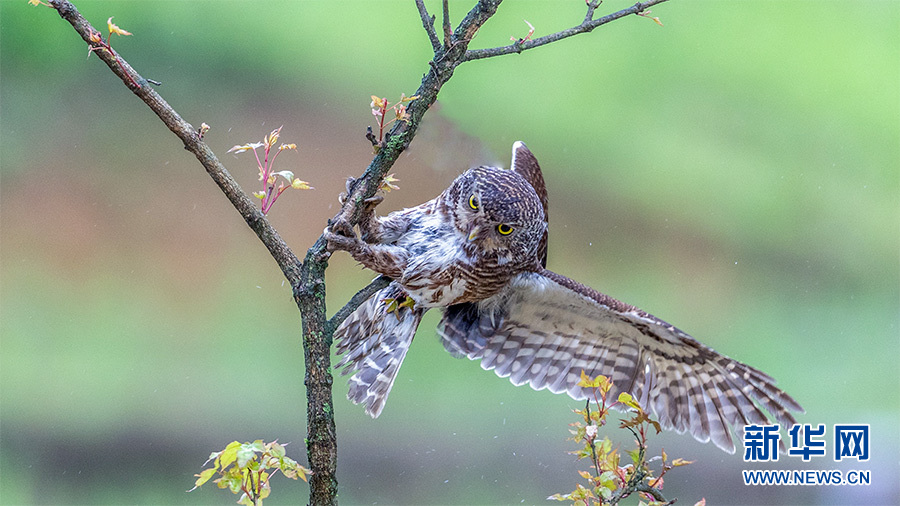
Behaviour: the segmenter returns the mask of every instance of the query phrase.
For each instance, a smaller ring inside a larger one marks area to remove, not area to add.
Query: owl
[[[614,385],[610,395],[627,392],[653,413],[664,427],[691,434],[700,441],[709,441],[733,453],[732,427],[770,423],[764,407],[777,421],[789,426],[796,422],[791,412],[803,409],[765,373],[714,351],[669,323],[546,268],[548,231],[548,197],[540,166],[525,144],[514,143],[511,169],[481,166],[466,171],[436,198],[418,206],[375,217],[374,208],[382,198],[370,199],[359,223],[359,235],[344,224],[335,223],[325,231],[329,251],[345,250],[364,266],[393,280],[361,305],[334,332],[343,375],[350,374],[348,398],[375,418],[380,414],[424,313],[434,307],[444,312],[437,331],[446,350],[454,356],[480,360],[481,367],[517,384],[585,400],[592,392],[578,385],[582,370],[591,377],[601,374],[610,377]]]

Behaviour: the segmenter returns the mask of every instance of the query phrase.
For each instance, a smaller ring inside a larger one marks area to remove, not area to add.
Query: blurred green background
[[[458,69],[394,171],[402,189],[388,194],[381,213],[432,198],[462,171],[481,162],[507,165],[511,143],[523,139],[542,162],[551,197],[550,267],[674,323],[715,349],[767,371],[806,408],[802,423],[871,423],[872,461],[835,463],[830,455],[805,463],[793,457],[758,465],[671,432],[653,439],[654,449],[698,462],[667,474],[666,493],[687,505],[705,497],[709,504],[896,504],[900,421],[900,261],[900,1],[745,1],[672,1],[653,8],[665,26],[634,16],[529,53],[467,63]],[[4,0],[0,2],[0,144],[2,152],[0,179],[0,504],[230,504],[237,498],[210,485],[186,494],[207,455],[235,439],[289,441],[288,454],[305,461],[305,398],[298,312],[276,264],[181,143],[87,49],[68,24],[50,9]],[[360,174],[373,155],[363,133],[373,122],[368,97],[413,95],[431,54],[414,2],[273,2],[77,1],[78,8],[99,29],[108,17],[135,36],[114,38],[113,46],[146,77],[164,82],[158,90],[189,122],[212,125],[207,141],[249,193],[258,185],[252,156],[225,153],[284,124],[282,140],[300,145],[278,161],[317,190],[285,193],[270,213],[272,223],[300,256],[334,214],[345,177]],[[520,387],[444,352],[434,334],[438,314],[425,320],[382,416],[374,421],[345,399],[346,378],[335,379],[341,502],[349,504],[545,504],[547,495],[572,490],[584,463],[573,461],[567,429],[578,401]],[[526,18],[541,36],[581,22],[584,1],[507,1],[470,47],[495,47],[527,34]],[[872,485],[857,487],[745,487],[740,469],[871,469]],[[333,312],[373,276],[339,253],[328,271],[328,304]],[[305,503],[306,486],[281,478],[267,504]],[[471,7],[471,0],[450,2],[455,22]],[[598,11],[605,15],[631,2],[607,0]],[[611,429],[609,435],[628,449],[627,433]]]

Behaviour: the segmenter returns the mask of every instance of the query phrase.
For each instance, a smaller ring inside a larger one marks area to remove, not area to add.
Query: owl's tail
[[[401,305],[406,298],[406,294],[397,283],[392,283],[368,299],[342,323],[335,332],[338,355],[344,355],[335,367],[343,368],[342,375],[353,373],[349,381],[348,399],[356,404],[364,403],[366,413],[376,419],[380,414],[424,313],[427,309]]]

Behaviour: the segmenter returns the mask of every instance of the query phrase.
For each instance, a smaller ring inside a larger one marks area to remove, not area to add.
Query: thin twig
[[[425,30],[428,36],[434,52],[437,53],[441,48],[440,42],[437,36],[434,26],[435,16],[429,15],[424,4],[424,0],[416,0],[416,5],[418,10]]]
[[[442,5],[442,20],[444,40],[444,48],[447,49],[450,47],[452,38],[451,25],[449,10],[448,0],[443,0]]]
[[[370,284],[360,290],[340,309],[334,315],[328,322],[329,328],[335,329],[351,314],[364,302],[370,298],[374,294],[388,285],[392,281],[391,278],[382,275],[373,280]]]
[[[592,462],[597,472],[598,478],[602,473],[598,457],[597,458],[596,448],[594,444],[594,437],[592,437],[589,442],[591,449],[592,458]],[[591,426],[590,399],[587,399],[586,402],[585,414],[586,424]]]
[[[602,0],[591,0],[587,2],[587,11],[583,23],[588,23],[593,20],[593,16],[596,9],[602,2]]]
[[[643,481],[647,476],[644,466],[646,451],[646,447],[642,440],[632,427],[626,427],[633,435],[638,443],[639,451],[639,455],[637,461],[634,465],[634,473],[622,489],[618,490],[610,499],[608,503],[611,506],[617,505],[621,500],[626,498],[635,492],[643,492],[651,495],[655,501],[668,505],[674,504],[678,499],[667,500],[659,489],[651,486]]]
[[[485,49],[468,50],[463,61],[468,61],[510,54],[518,53],[554,42],[582,33],[587,33],[598,27],[620,18],[642,12],[652,6],[669,0],[649,0],[643,2],[639,2],[630,7],[596,19],[588,19],[593,17],[593,11],[596,6],[588,5],[588,14],[583,22],[577,26],[535,39],[515,42],[507,46]]]

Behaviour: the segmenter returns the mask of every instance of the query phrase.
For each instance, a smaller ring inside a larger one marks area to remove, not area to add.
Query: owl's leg
[[[360,208],[359,217],[357,221],[362,240],[371,243],[382,242],[377,239],[382,235],[379,232],[380,227],[377,219],[374,213],[376,207],[384,200],[383,196],[375,195],[355,205]],[[331,225],[331,230],[339,234],[348,236],[352,235],[352,227],[348,221],[342,216],[334,221]],[[351,187],[358,179],[351,177],[346,180],[346,192],[340,195],[339,200],[342,205],[346,205],[348,197],[351,193]]]
[[[358,223],[361,239],[368,243],[375,243],[382,242],[380,239],[382,235],[380,221],[375,215],[375,208],[385,199],[381,196],[377,195],[363,201],[363,209]]]
[[[325,229],[323,233],[327,242],[327,249],[330,251],[345,250],[356,260],[371,270],[395,279],[400,278],[407,266],[408,251],[400,247],[383,244],[370,244],[359,239],[353,234],[349,236],[332,231],[333,226]]]

